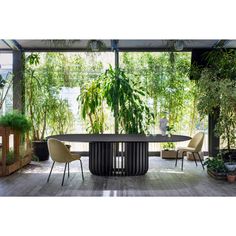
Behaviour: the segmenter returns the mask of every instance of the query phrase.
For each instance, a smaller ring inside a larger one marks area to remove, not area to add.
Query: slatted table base
[[[148,170],[148,142],[119,142],[121,143],[115,142],[89,142],[89,168],[92,174],[96,175],[105,176],[127,176],[144,175]]]

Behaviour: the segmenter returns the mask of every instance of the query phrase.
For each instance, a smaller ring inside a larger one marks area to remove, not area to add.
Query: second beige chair
[[[78,154],[74,154],[70,153],[69,149],[60,141],[56,139],[51,138],[47,141],[49,152],[49,156],[50,154],[52,161],[53,159],[53,163],[47,180],[48,183],[54,166],[55,162],[64,163],[65,163],[64,172],[62,182],[61,186],[62,185],[63,187],[65,175],[67,165],[68,167],[68,178],[69,176],[69,163],[73,161],[79,160],[82,174],[82,178],[84,181],[83,169],[82,165],[81,156]]]
[[[184,153],[189,152],[191,152],[194,158],[196,165],[197,167],[197,161],[195,155],[196,154],[197,154],[200,161],[203,169],[204,169],[204,164],[203,166],[202,160],[199,154],[200,150],[201,151],[203,144],[204,137],[204,133],[203,132],[199,132],[192,138],[187,147],[181,147],[177,149],[176,159],[175,166],[177,166],[177,162],[179,153],[181,153],[182,160],[182,164],[181,169],[183,170]]]

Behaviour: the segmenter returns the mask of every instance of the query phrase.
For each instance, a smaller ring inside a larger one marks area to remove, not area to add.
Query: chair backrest
[[[188,147],[194,148],[196,152],[197,152],[201,151],[203,144],[204,137],[204,133],[202,132],[200,132],[195,135],[194,136],[191,140],[188,145]]]
[[[49,155],[50,155],[53,161],[64,163],[66,162],[70,162],[71,160],[71,155],[67,147],[60,141],[56,139],[50,138],[47,142],[49,151]]]

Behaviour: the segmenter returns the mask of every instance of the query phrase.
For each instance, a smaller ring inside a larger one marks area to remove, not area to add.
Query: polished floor
[[[72,163],[70,167],[70,178],[66,176],[64,186],[61,186],[62,176],[64,165],[56,164],[49,183],[46,182],[52,161],[40,162],[33,162],[21,170],[7,177],[0,177],[0,196],[102,196],[172,196],[236,196],[236,183],[231,184],[225,181],[212,179],[202,168],[199,163],[197,168],[194,162],[185,160],[183,173],[180,168],[180,160],[176,169],[174,166],[174,160],[164,160],[159,157],[150,157],[149,166],[149,170],[147,174],[143,176],[123,177],[107,177],[95,176],[90,173],[88,169],[88,157],[82,157],[84,165],[84,174],[85,180],[82,181],[79,162]]]

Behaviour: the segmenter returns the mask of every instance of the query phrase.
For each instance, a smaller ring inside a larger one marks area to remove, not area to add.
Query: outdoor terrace
[[[70,176],[68,180],[66,175],[64,187],[61,187],[61,182],[64,165],[57,164],[52,175],[49,183],[46,182],[52,161],[40,162],[33,162],[17,172],[7,177],[0,177],[0,196],[96,196],[100,197],[134,196],[150,196],[154,197],[163,196],[169,197],[190,196],[236,196],[236,185],[228,183],[224,180],[216,180],[211,178],[202,168],[199,162],[196,168],[194,161],[184,160],[184,171],[182,172],[180,168],[180,160],[177,167],[174,167],[175,160],[165,160],[158,157],[150,157],[149,169],[146,175],[140,176],[115,177],[111,176],[107,177],[92,175],[88,169],[88,157],[81,157],[84,164],[84,174],[85,180],[82,181],[78,162],[71,163],[70,170]]]

